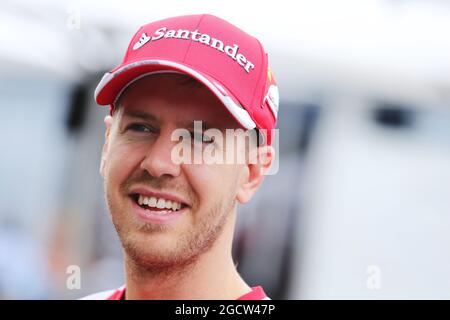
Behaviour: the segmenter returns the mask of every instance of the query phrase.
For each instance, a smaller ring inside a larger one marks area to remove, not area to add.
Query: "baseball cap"
[[[249,129],[264,129],[267,144],[271,144],[272,137],[271,130],[275,128],[279,104],[279,94],[277,85],[268,63],[268,54],[258,40],[225,20],[209,14],[188,15],[169,18],[153,22],[142,26],[131,39],[121,64],[105,74],[95,90],[95,100],[100,105],[109,105],[112,113],[115,103],[125,89],[136,80],[153,73],[170,72],[177,72],[185,74],[204,84],[220,101],[242,128]]]

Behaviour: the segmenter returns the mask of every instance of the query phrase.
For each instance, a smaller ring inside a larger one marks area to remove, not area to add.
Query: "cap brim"
[[[195,70],[186,65],[171,61],[163,60],[140,60],[119,67],[111,72],[105,73],[95,91],[95,100],[100,105],[113,105],[122,92],[133,82],[145,76],[153,73],[178,72],[189,76],[204,84],[222,103],[229,112],[242,127],[246,129],[252,129],[256,128],[256,124],[252,119],[249,114],[240,104],[237,98],[215,79],[205,74]]]

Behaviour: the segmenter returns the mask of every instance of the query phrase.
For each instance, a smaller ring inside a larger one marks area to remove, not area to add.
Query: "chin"
[[[150,235],[146,235],[141,233],[136,235],[130,235],[126,240],[122,242],[125,252],[129,259],[136,265],[148,269],[152,269],[155,271],[161,269],[161,271],[168,268],[172,268],[176,266],[184,265],[190,258],[186,250],[182,250],[169,240],[164,237]]]

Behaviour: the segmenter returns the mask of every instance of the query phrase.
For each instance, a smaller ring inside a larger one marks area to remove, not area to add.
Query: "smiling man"
[[[267,55],[259,41],[226,21],[210,15],[193,15],[171,18],[151,23],[141,27],[132,39],[121,65],[106,74],[96,89],[97,104],[110,106],[110,115],[105,118],[106,131],[100,169],[105,182],[105,193],[111,217],[124,249],[126,284],[121,288],[89,296],[85,299],[268,299],[261,286],[249,286],[237,272],[231,252],[236,216],[236,203],[248,203],[260,186],[274,159],[274,151],[271,146],[278,108],[278,90],[268,65]],[[259,137],[257,144],[233,143],[243,137]],[[228,161],[206,161],[206,148],[215,155],[214,159],[228,159]],[[231,155],[245,154],[245,162],[238,161]],[[202,161],[192,161],[198,155]],[[235,135],[226,135],[232,129]]]

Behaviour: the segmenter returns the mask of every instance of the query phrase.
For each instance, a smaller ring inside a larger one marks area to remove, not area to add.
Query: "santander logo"
[[[133,46],[133,50],[137,50],[141,48],[149,42],[164,39],[169,39],[171,38],[176,39],[189,40],[202,43],[227,55],[237,63],[248,73],[255,67],[253,63],[246,58],[242,53],[239,53],[239,47],[237,44],[229,45],[225,45],[224,42],[205,33],[201,33],[196,30],[192,31],[183,29],[173,30],[168,30],[167,27],[163,27],[156,30],[153,36],[149,36],[144,32],[139,39]]]

